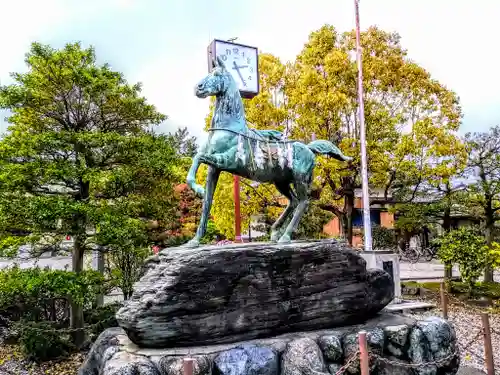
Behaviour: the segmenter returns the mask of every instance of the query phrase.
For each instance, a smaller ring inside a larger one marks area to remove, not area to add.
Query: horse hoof
[[[290,243],[291,241],[291,240],[290,236],[284,235],[278,240],[278,243]]]
[[[185,244],[180,247],[189,248],[195,248],[199,246],[199,241],[195,239],[192,239]]]

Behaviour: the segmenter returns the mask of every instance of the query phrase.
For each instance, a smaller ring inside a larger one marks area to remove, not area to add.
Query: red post
[[[359,343],[360,359],[360,363],[361,375],[369,375],[369,359],[367,341],[367,334],[365,331],[361,331],[358,335]]]
[[[487,375],[495,375],[495,368],[493,356],[493,351],[491,339],[491,332],[488,313],[481,313],[482,321],[484,341],[485,357]]]
[[[234,197],[235,219],[235,242],[240,243],[238,242],[242,242],[241,235],[241,223],[240,200],[240,183],[239,176],[235,175],[233,175],[234,183]]]
[[[193,375],[193,365],[194,359],[192,358],[184,358],[183,361],[183,375]]]
[[[443,313],[443,317],[446,321],[448,318],[448,304],[446,292],[446,286],[444,282],[443,281],[440,285],[440,292],[441,302]]]

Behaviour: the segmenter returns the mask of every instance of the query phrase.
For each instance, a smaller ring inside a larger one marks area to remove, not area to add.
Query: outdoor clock
[[[232,75],[238,86],[241,96],[248,99],[252,98],[259,93],[258,51],[257,47],[253,47],[226,41],[214,39],[208,47],[208,68],[210,73],[214,66],[215,57],[220,57],[227,69]]]

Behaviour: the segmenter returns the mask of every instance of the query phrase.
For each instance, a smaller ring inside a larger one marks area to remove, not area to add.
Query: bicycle
[[[403,248],[399,247],[398,248],[398,254],[399,260],[405,259],[409,261],[411,263],[417,263],[421,255],[421,253],[414,248],[410,248],[408,244]]]

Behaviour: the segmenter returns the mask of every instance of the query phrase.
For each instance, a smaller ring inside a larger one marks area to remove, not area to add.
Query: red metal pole
[[[240,243],[238,242],[242,242],[241,237],[241,223],[240,200],[240,183],[239,176],[235,175],[233,175],[234,181],[234,197],[235,219],[235,242]]]
[[[365,331],[361,331],[358,335],[359,342],[360,358],[360,363],[361,375],[369,375],[369,359],[367,341],[367,334]]]
[[[193,363],[194,359],[192,358],[184,358],[183,361],[183,375],[193,375]]]

